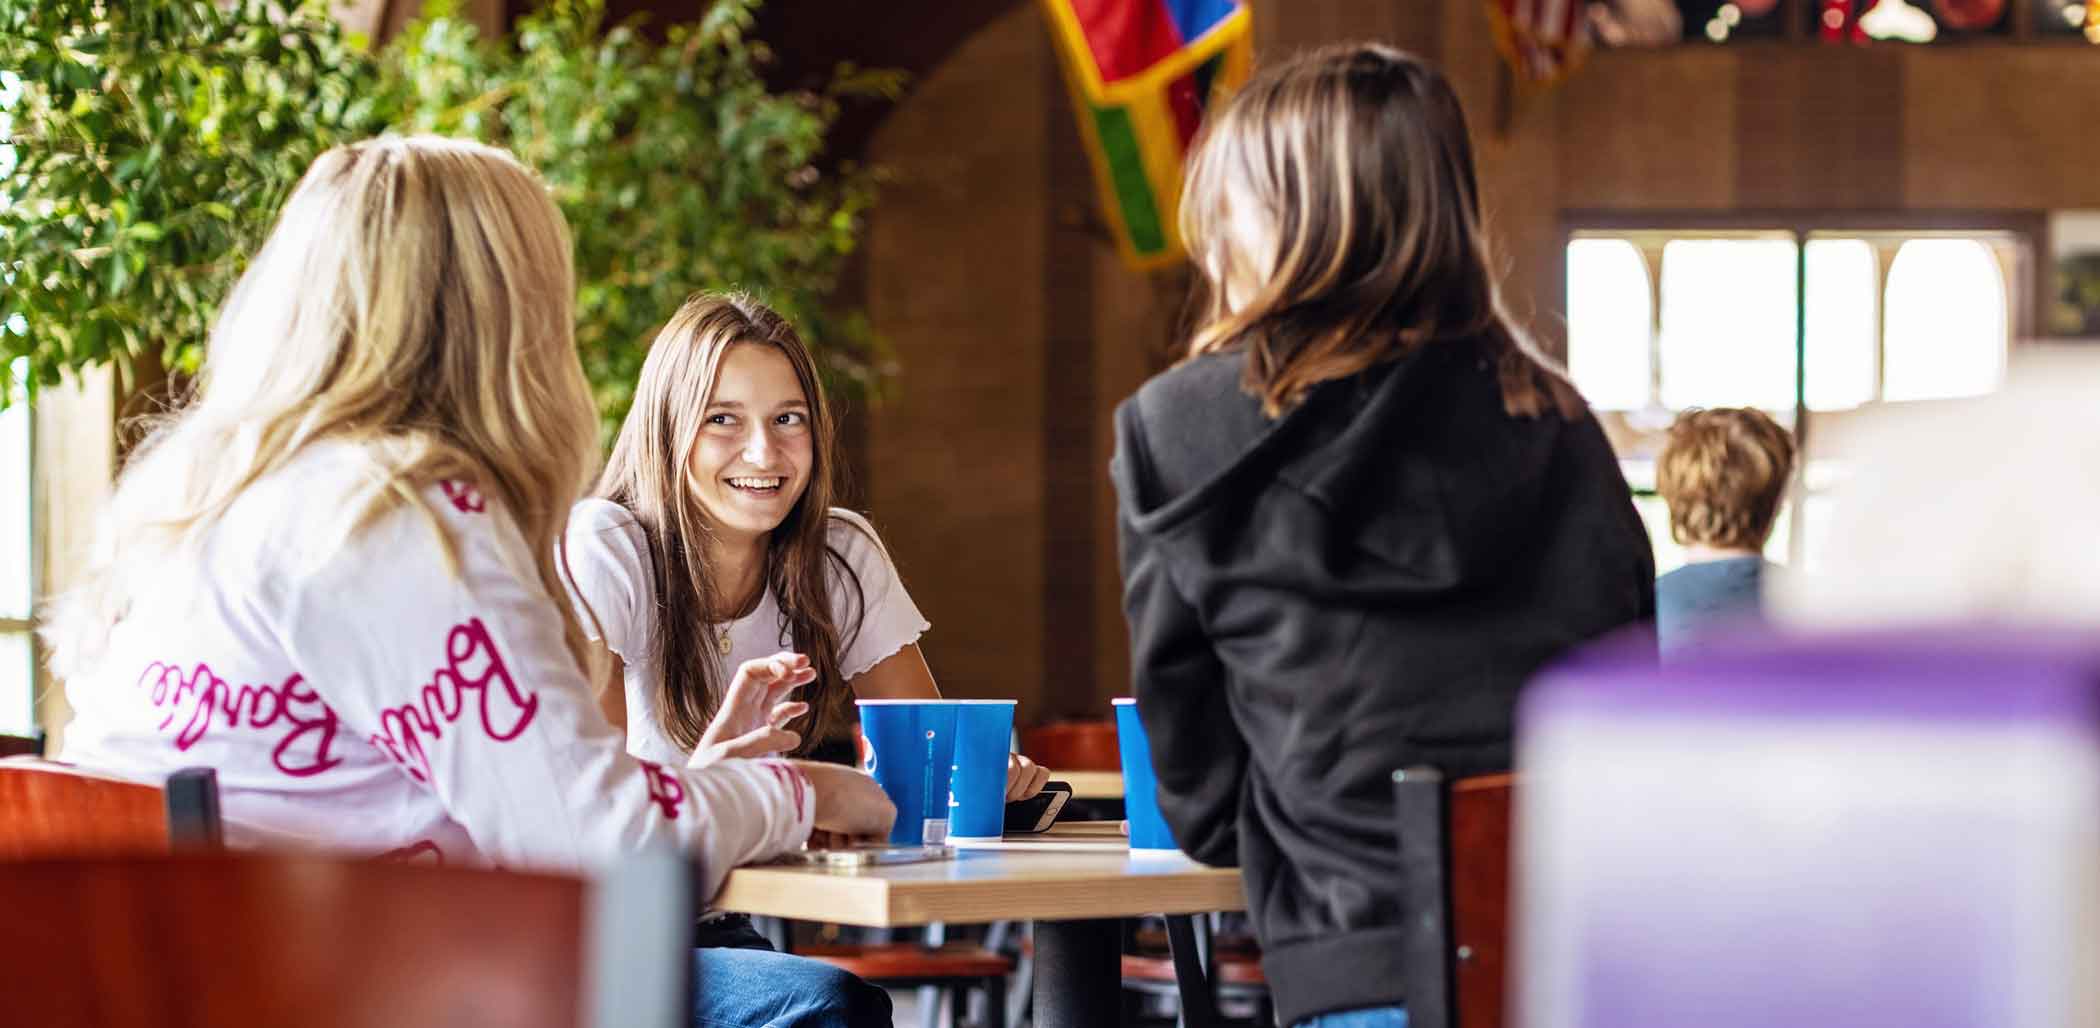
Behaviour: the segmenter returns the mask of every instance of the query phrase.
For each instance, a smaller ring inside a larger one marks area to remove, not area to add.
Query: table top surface
[[[877,927],[900,927],[938,922],[973,923],[1008,920],[1071,920],[1244,910],[1244,895],[1238,869],[1205,867],[1178,853],[1130,852],[1113,821],[1059,825],[1043,836],[1007,839],[988,849],[959,849],[953,859],[850,869],[789,865],[754,865],[733,871],[713,905],[719,909],[749,914]]]

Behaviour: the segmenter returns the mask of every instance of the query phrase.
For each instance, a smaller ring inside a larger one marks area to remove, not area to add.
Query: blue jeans
[[[853,975],[816,960],[775,952],[745,919],[732,917],[701,926],[695,957],[696,981],[694,1028],[892,1028],[892,1008],[889,994]]]
[[[1408,1019],[1403,1006],[1367,1008],[1318,1016],[1298,1024],[1295,1028],[1407,1028]]]

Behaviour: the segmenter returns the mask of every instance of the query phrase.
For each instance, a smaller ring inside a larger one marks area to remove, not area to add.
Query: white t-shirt
[[[147,782],[192,765],[216,768],[229,845],[309,847],[551,869],[587,867],[668,840],[694,853],[709,877],[709,896],[732,867],[800,847],[810,830],[815,798],[803,774],[782,760],[730,760],[700,770],[638,761],[625,752],[562,641],[560,613],[539,582],[525,541],[499,504],[465,483],[445,482],[424,494],[436,518],[399,506],[337,546],[315,530],[338,517],[380,472],[364,451],[347,443],[317,444],[244,491],[212,531],[198,557],[172,557],[152,568],[96,664],[66,685],[76,715],[66,735],[64,760]],[[448,572],[437,531],[455,543],[459,572]]]
[[[653,696],[660,673],[659,649],[654,643],[659,617],[645,534],[629,510],[604,499],[587,499],[573,507],[566,535],[567,560],[577,615],[587,633],[595,631],[591,612],[604,630],[606,646],[621,657],[624,667],[629,752],[644,759],[682,765],[691,755],[666,735]],[[859,578],[859,594],[843,575],[833,574],[829,586],[834,621],[841,633],[840,673],[849,681],[918,639],[930,626],[905,590],[893,564],[867,520],[849,510],[831,508],[827,540]],[[728,625],[730,652],[721,658],[724,684],[741,663],[795,648],[769,584],[753,611]],[[720,637],[721,624],[700,624],[684,630],[702,633],[711,644]],[[863,596],[865,613],[857,635],[850,635]]]

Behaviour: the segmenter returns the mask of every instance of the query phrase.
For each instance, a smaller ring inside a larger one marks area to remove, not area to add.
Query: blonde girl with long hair
[[[608,718],[627,727],[631,752],[666,763],[707,758],[733,742],[741,752],[808,751],[850,730],[850,699],[938,698],[939,692],[916,642],[928,626],[869,522],[836,505],[836,420],[809,348],[786,318],[747,295],[703,292],[688,300],[657,334],[637,385],[635,399],[592,499],[580,503],[571,517],[566,553],[580,611],[605,651],[598,687]],[[731,672],[754,661],[775,667],[779,691],[738,705]],[[1010,758],[1008,798],[1021,799],[1040,791],[1048,772],[1017,755]],[[706,737],[725,701],[767,715]],[[772,702],[805,684],[799,700]]]
[[[1189,163],[1181,211],[1183,235],[1211,297],[1184,360],[1118,408],[1114,478],[1137,704],[1151,747],[1160,805],[1182,850],[1207,863],[1241,866],[1280,1023],[1308,1028],[1405,1028],[1399,967],[1407,944],[1390,776],[1396,769],[1428,763],[1455,777],[1507,768],[1516,691],[1535,668],[1573,644],[1653,616],[1653,570],[1647,540],[1609,445],[1570,383],[1537,354],[1503,310],[1493,274],[1465,118],[1447,81],[1426,63],[1381,45],[1334,47],[1265,68],[1212,115]]]
[[[581,663],[586,647],[557,575],[556,539],[595,465],[593,412],[573,343],[573,284],[568,230],[541,183],[506,153],[475,144],[430,138],[385,138],[328,150],[309,169],[216,322],[194,399],[155,430],[120,476],[83,583],[63,600],[46,633],[74,712],[64,759],[148,782],[188,765],[216,768],[229,846],[319,847],[411,859],[559,869],[585,866],[664,840],[691,850],[714,890],[732,867],[799,847],[813,829],[872,835],[887,831],[889,806],[871,780],[841,768],[781,760],[722,759],[696,767],[664,766],[631,758],[593,704]],[[710,1024],[887,1025],[888,1004],[878,990],[812,962],[777,955],[709,953],[708,980],[780,980],[778,987],[708,990],[698,1012]]]

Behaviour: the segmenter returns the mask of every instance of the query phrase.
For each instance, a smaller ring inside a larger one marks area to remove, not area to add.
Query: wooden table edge
[[[1245,910],[1245,898],[1238,870],[1229,868],[1203,868],[1177,880],[1144,875],[1107,882],[1082,899],[1043,894],[1044,878],[955,881],[899,881],[864,875],[811,873],[807,868],[743,867],[732,873],[713,903],[715,909],[753,915],[874,927],[907,927],[939,922],[966,924],[1011,920],[1081,920]],[[1091,876],[1074,875],[1081,884],[1091,884]],[[790,903],[779,900],[784,891],[792,895]]]

